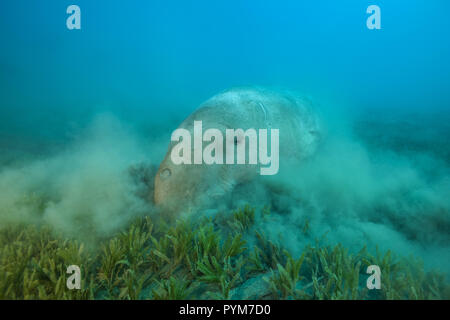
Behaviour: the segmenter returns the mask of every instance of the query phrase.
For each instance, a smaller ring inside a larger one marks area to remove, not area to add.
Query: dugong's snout
[[[154,184],[154,193],[153,198],[155,204],[157,205],[161,205],[165,203],[167,198],[170,193],[170,182],[167,180],[171,179],[172,174],[172,170],[170,168],[166,167],[161,167],[158,171],[155,177]]]
[[[211,172],[206,170],[202,165],[198,167],[186,165],[177,165],[173,164],[170,158],[166,158],[161,164],[159,169],[156,174],[154,181],[153,201],[156,206],[166,211],[183,212],[187,212],[194,208],[207,197],[208,189],[212,189],[211,185],[213,180]]]
[[[181,205],[186,205],[189,199],[189,194],[190,192],[187,179],[182,168],[173,164],[169,159],[162,162],[159,169],[156,174],[154,181],[154,187],[153,202],[158,206],[165,209],[178,210]]]

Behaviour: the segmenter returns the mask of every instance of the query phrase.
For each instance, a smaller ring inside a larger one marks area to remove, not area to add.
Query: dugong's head
[[[180,153],[176,149],[179,142],[171,141],[167,152],[156,174],[154,182],[154,202],[159,206],[177,211],[189,212],[194,208],[217,208],[217,200],[232,190],[236,184],[250,180],[259,173],[258,166],[246,164],[239,165],[217,164],[207,164],[203,162],[199,164],[175,164],[171,155]],[[226,139],[226,130],[232,127],[226,114],[221,112],[222,117],[218,121],[217,116],[218,109],[203,108],[197,111],[194,115],[187,118],[179,127],[189,133],[191,137],[195,137],[193,122],[201,119],[203,132],[213,129],[221,133],[222,137],[223,150],[227,150],[232,146],[236,149],[245,142],[245,137],[239,134],[231,139]],[[191,141],[191,158],[193,160],[195,149]]]
[[[154,180],[154,203],[161,207],[172,210],[188,212],[193,208],[204,206],[210,201],[224,194],[226,188],[223,184],[224,169],[223,165],[209,165],[193,164],[189,165],[183,164],[174,164],[171,158],[171,154],[174,146],[175,145],[171,144],[165,158],[161,163]]]
[[[304,102],[290,98],[260,90],[246,89],[234,89],[215,96],[204,103],[178,127],[189,135],[188,140],[194,141],[196,136],[195,121],[202,121],[203,134],[209,129],[214,129],[222,134],[223,150],[236,150],[240,148],[246,148],[250,145],[244,134],[237,134],[230,139],[226,133],[228,129],[242,129],[242,131],[252,128],[257,130],[270,128],[279,129],[280,134],[279,143],[280,157],[300,160],[312,153],[317,145],[318,128],[314,115],[302,107]],[[260,173],[259,164],[219,164],[209,165],[202,162],[197,164],[175,164],[171,154],[180,154],[178,148],[180,140],[172,138],[167,153],[159,168],[154,181],[154,201],[157,205],[178,211],[191,211],[191,209],[211,205],[216,208],[218,203],[217,199],[233,190],[235,185],[242,184],[255,179]],[[191,143],[190,147],[182,150],[190,150],[191,155],[187,158],[193,159],[195,141]],[[216,140],[214,136],[203,147]]]

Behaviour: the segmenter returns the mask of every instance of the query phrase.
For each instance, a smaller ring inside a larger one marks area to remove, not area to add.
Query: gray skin
[[[220,130],[224,138],[224,148],[230,143],[238,144],[243,143],[243,137],[238,137],[233,141],[225,141],[225,129],[269,129],[279,129],[279,151],[280,171],[284,161],[299,163],[314,152],[320,139],[320,125],[308,101],[289,94],[282,94],[261,89],[244,88],[229,90],[214,96],[205,102],[180,124],[179,128],[187,129],[194,136],[193,129],[194,121],[202,120],[203,133],[209,128],[215,128]],[[171,142],[166,155],[160,166],[155,178],[154,191],[154,202],[158,205],[180,211],[190,212],[194,209],[213,207],[221,197],[231,192],[235,186],[252,181],[260,175],[259,165],[195,164],[188,164],[175,165],[171,159],[171,150],[177,142]],[[209,143],[203,141],[203,148]]]

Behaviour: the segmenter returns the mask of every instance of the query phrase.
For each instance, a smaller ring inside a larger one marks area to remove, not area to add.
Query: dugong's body
[[[320,135],[320,129],[319,122],[308,101],[291,95],[277,93],[261,89],[233,89],[217,95],[204,102],[200,107],[181,123],[179,127],[188,130],[194,137],[194,121],[202,121],[203,132],[210,128],[219,129],[225,138],[225,129],[231,129],[275,129],[279,129],[279,149],[280,165],[285,161],[300,161],[312,154],[316,148]],[[155,204],[184,209],[201,206],[211,200],[215,201],[223,195],[231,191],[237,185],[250,181],[259,175],[259,165],[199,164],[185,164],[175,165],[171,158],[171,152],[176,143],[172,141],[155,177],[154,200]],[[234,144],[243,143],[237,139]]]

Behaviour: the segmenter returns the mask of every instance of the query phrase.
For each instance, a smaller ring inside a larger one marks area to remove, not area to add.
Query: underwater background
[[[56,1],[19,0],[0,2],[0,275],[0,299],[48,299],[73,298],[148,299],[195,298],[402,299],[449,298],[450,244],[450,38],[449,2],[444,0],[418,1],[305,1],[207,0],[191,1]],[[199,211],[195,219],[168,219],[150,202],[155,170],[166,153],[172,131],[205,100],[225,89],[250,86],[292,91],[308,97],[314,103],[327,131],[318,152],[297,169],[281,173],[250,194],[236,195],[235,201],[222,206],[223,212],[213,216]],[[79,292],[65,289],[66,267],[74,263],[82,268],[83,286]],[[382,289],[376,292],[366,288],[366,267],[372,263],[382,267]],[[72,3],[81,7],[81,30],[66,29],[67,9]],[[366,8],[374,3],[381,8],[381,30],[368,30]]]

